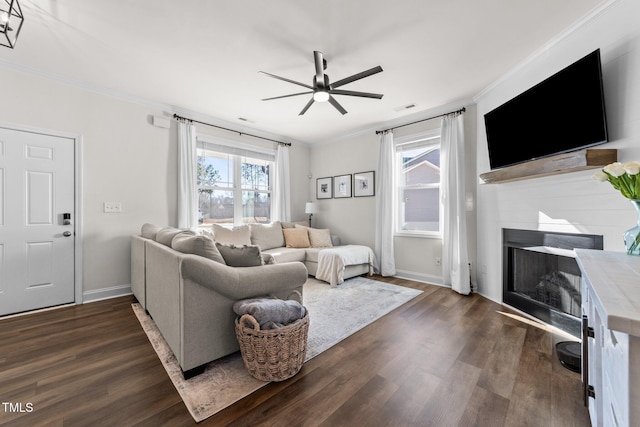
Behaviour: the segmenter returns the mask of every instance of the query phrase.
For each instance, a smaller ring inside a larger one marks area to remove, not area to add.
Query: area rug
[[[363,277],[355,277],[336,287],[331,287],[326,283],[311,278],[305,283],[303,291],[304,305],[309,310],[310,321],[306,359],[307,361],[386,314],[417,296],[421,291],[368,279]],[[177,360],[158,330],[153,320],[145,312],[139,304],[133,304],[133,309],[158,356],[196,423],[202,421],[269,383],[252,378],[245,369],[239,352],[210,363],[206,367],[205,372],[188,380],[183,379]]]

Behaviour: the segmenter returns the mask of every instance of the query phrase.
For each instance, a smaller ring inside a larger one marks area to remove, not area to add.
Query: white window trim
[[[396,220],[394,236],[399,237],[404,237],[428,239],[437,239],[442,240],[443,236],[443,226],[442,222],[443,218],[444,207],[440,197],[439,202],[439,216],[440,218],[438,231],[401,230],[402,213],[400,199],[400,188],[433,188],[437,187],[441,189],[441,185],[427,184],[423,185],[405,186],[398,185],[396,189],[397,200],[396,203]],[[425,146],[432,145],[441,145],[441,129],[437,128],[422,132],[401,137],[394,139],[394,145],[396,149],[401,146],[425,141],[433,139],[439,140],[430,144],[425,142]],[[399,167],[397,173],[401,174],[402,172]],[[400,182],[398,177],[398,183]]]

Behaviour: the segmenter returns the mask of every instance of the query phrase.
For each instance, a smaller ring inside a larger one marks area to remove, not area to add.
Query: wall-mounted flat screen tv
[[[491,169],[496,169],[543,157],[577,150],[607,142],[607,129],[603,91],[600,53],[598,49],[572,64],[502,105],[484,115],[490,164]]]

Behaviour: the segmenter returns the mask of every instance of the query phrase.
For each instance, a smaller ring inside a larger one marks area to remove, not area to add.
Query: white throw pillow
[[[213,224],[213,231],[216,242],[227,245],[251,245],[251,230],[248,224],[234,227],[228,227],[218,224]]]
[[[281,223],[277,221],[270,224],[250,224],[251,232],[251,241],[253,245],[258,245],[262,251],[279,247],[285,247],[285,242]]]

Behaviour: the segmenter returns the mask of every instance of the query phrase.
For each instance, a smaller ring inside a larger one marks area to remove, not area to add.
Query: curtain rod
[[[379,131],[376,131],[376,134],[380,134],[388,131],[407,126],[411,125],[425,121],[445,116],[452,114],[460,114],[466,111],[465,107],[461,108],[461,109],[447,113],[442,114],[427,118],[394,127]]]
[[[173,114],[173,118],[180,120],[186,120],[221,129],[231,132],[239,134],[240,136],[245,135],[273,142],[287,146],[291,146],[291,143],[283,142],[272,139],[243,132],[208,123],[188,118],[181,116],[177,114]]]

